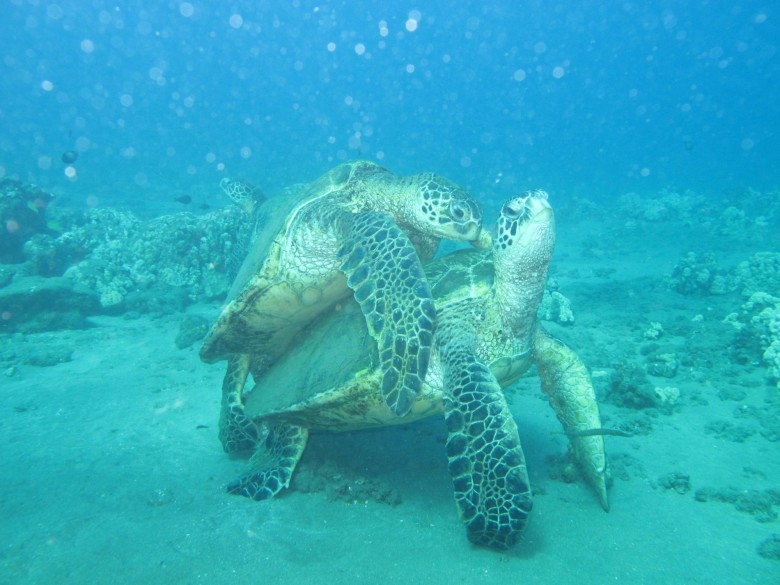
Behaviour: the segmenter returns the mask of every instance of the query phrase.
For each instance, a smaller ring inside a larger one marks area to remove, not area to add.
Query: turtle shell
[[[241,266],[227,296],[227,305],[209,332],[200,353],[202,359],[207,362],[219,361],[236,352],[253,353],[253,347],[267,348],[273,342],[263,333],[269,330],[282,330],[289,320],[304,317],[287,315],[279,308],[288,307],[297,302],[295,296],[302,294],[284,283],[297,284],[291,274],[279,275],[279,258],[282,248],[294,234],[301,236],[297,229],[301,216],[321,203],[327,205],[324,199],[344,187],[357,170],[368,172],[383,168],[367,163],[350,163],[336,167],[306,188],[290,196],[268,198],[256,211],[256,232],[252,246]],[[312,299],[308,304],[314,306],[319,298],[329,295],[329,290],[318,289],[310,291]],[[262,291],[264,295],[261,300],[255,299],[255,294]],[[264,327],[256,327],[261,321],[265,321]],[[273,327],[267,323],[277,323]]]
[[[288,350],[274,364],[257,379],[254,388],[245,399],[245,413],[250,417],[283,416],[287,421],[300,420],[310,426],[323,409],[337,410],[342,397],[355,395],[349,388],[360,385],[360,379],[366,377],[379,378],[374,372],[377,359],[376,343],[368,333],[364,318],[356,302],[349,300],[339,308],[304,330]],[[384,402],[379,394],[377,381],[376,400],[384,406]],[[316,426],[329,426],[324,422]],[[333,414],[337,418],[344,416]]]
[[[304,329],[277,362],[257,378],[254,388],[245,399],[245,414],[250,417],[298,424],[313,430],[340,431],[407,423],[442,411],[440,373],[432,363],[422,391],[408,415],[399,417],[392,413],[383,400],[380,390],[381,372],[378,367],[376,342],[368,332],[363,316],[355,300],[347,299],[336,310]],[[425,269],[431,282],[437,306],[471,298],[482,298],[492,289],[493,269],[490,252],[470,249],[458,251],[426,264]]]

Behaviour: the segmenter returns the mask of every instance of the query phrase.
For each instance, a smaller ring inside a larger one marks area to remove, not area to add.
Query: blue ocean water
[[[373,2],[106,2],[5,0],[0,28],[3,74],[0,80],[0,175],[15,176],[76,200],[89,196],[151,207],[171,193],[192,193],[205,200],[219,195],[215,185],[223,174],[246,176],[269,190],[313,179],[340,160],[371,158],[400,173],[436,169],[486,197],[540,184],[558,193],[601,197],[629,191],[647,193],[669,185],[711,196],[749,186],[761,190],[776,186],[778,135],[777,95],[780,79],[777,40],[780,34],[774,3],[763,1],[631,2]],[[59,157],[69,149],[80,153],[71,179]]]

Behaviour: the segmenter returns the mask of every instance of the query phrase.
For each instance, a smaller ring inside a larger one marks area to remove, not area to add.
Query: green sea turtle
[[[228,178],[220,180],[220,187],[231,200],[247,217],[247,221],[241,221],[233,249],[227,261],[227,273],[230,279],[235,279],[242,263],[253,243],[256,232],[263,227],[258,220],[260,206],[268,199],[261,189],[245,180]]]
[[[228,486],[228,491],[262,501],[287,487],[311,431],[343,431],[405,423],[443,412],[448,430],[446,449],[458,507],[472,542],[501,549],[511,547],[519,537],[532,503],[524,456],[515,424],[501,388],[514,382],[533,364],[537,365],[542,387],[570,439],[575,458],[604,508],[608,509],[605,454],[599,412],[589,374],[577,355],[546,332],[535,316],[542,297],[555,238],[554,217],[545,192],[535,191],[511,198],[502,208],[491,253],[481,250],[461,250],[425,265],[437,308],[437,322],[430,365],[422,389],[405,417],[395,417],[381,398],[381,368],[377,367],[377,349],[354,303],[344,302],[341,309],[307,328],[276,364],[257,378],[254,389],[243,396],[244,378],[226,378],[223,391],[244,420],[255,426],[247,440],[258,437],[248,472]]]
[[[260,188],[244,180],[228,178],[227,177],[220,180],[220,187],[231,200],[235,204],[245,212],[252,218],[256,218],[256,211],[259,207],[267,198]]]
[[[431,172],[402,178],[371,162],[354,162],[337,166],[294,197],[270,199],[257,208],[257,225],[262,225],[230,291],[229,301],[207,336],[199,355],[206,363],[228,358],[227,378],[256,376],[277,358],[300,329],[353,293],[372,332],[377,338],[383,370],[382,393],[393,414],[405,415],[420,389],[430,356],[435,307],[419,260],[433,257],[441,238],[478,242],[482,234],[482,211],[477,202],[453,182]],[[240,429],[222,424],[219,435],[227,451],[241,447]],[[228,413],[231,404],[223,404],[223,420],[239,421]]]

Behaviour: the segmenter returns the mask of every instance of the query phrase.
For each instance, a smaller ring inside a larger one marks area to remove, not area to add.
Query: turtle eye
[[[514,197],[505,203],[502,209],[502,214],[509,219],[521,219],[526,217],[529,211],[527,204],[529,196],[528,192],[526,192]]]
[[[516,219],[520,217],[522,213],[523,207],[519,207],[519,208],[511,203],[504,204],[502,211],[502,215],[510,219]]]
[[[454,201],[450,205],[450,210],[454,218],[459,220],[463,220],[466,216],[467,210],[460,202]]]

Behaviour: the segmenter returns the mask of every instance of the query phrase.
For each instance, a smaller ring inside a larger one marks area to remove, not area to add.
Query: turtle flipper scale
[[[250,460],[250,469],[243,475],[226,486],[229,493],[244,496],[254,500],[259,501],[273,497],[283,489],[288,487],[291,477],[306,446],[309,432],[307,428],[291,424],[281,423],[270,427],[264,441],[258,444],[255,452]]]
[[[224,449],[228,454],[253,449],[258,439],[257,425],[244,414],[243,391],[250,368],[250,361],[249,356],[242,354],[234,354],[228,360],[228,364],[222,387],[222,399],[219,423],[219,438]]]
[[[532,506],[532,495],[524,457],[516,425],[499,384],[489,368],[478,360],[469,345],[451,341],[438,346],[444,367],[445,387],[444,407],[448,433],[446,448],[457,504],[470,541],[474,544],[504,550],[513,546],[519,539]],[[440,326],[437,336],[448,337],[446,329]]]
[[[383,376],[381,387],[382,395],[393,413],[400,416],[408,412],[421,389],[430,358],[435,316],[435,308],[431,292],[416,250],[408,237],[389,217],[377,212],[349,214],[345,241],[338,253],[342,269],[366,320],[370,334],[376,339]]]

